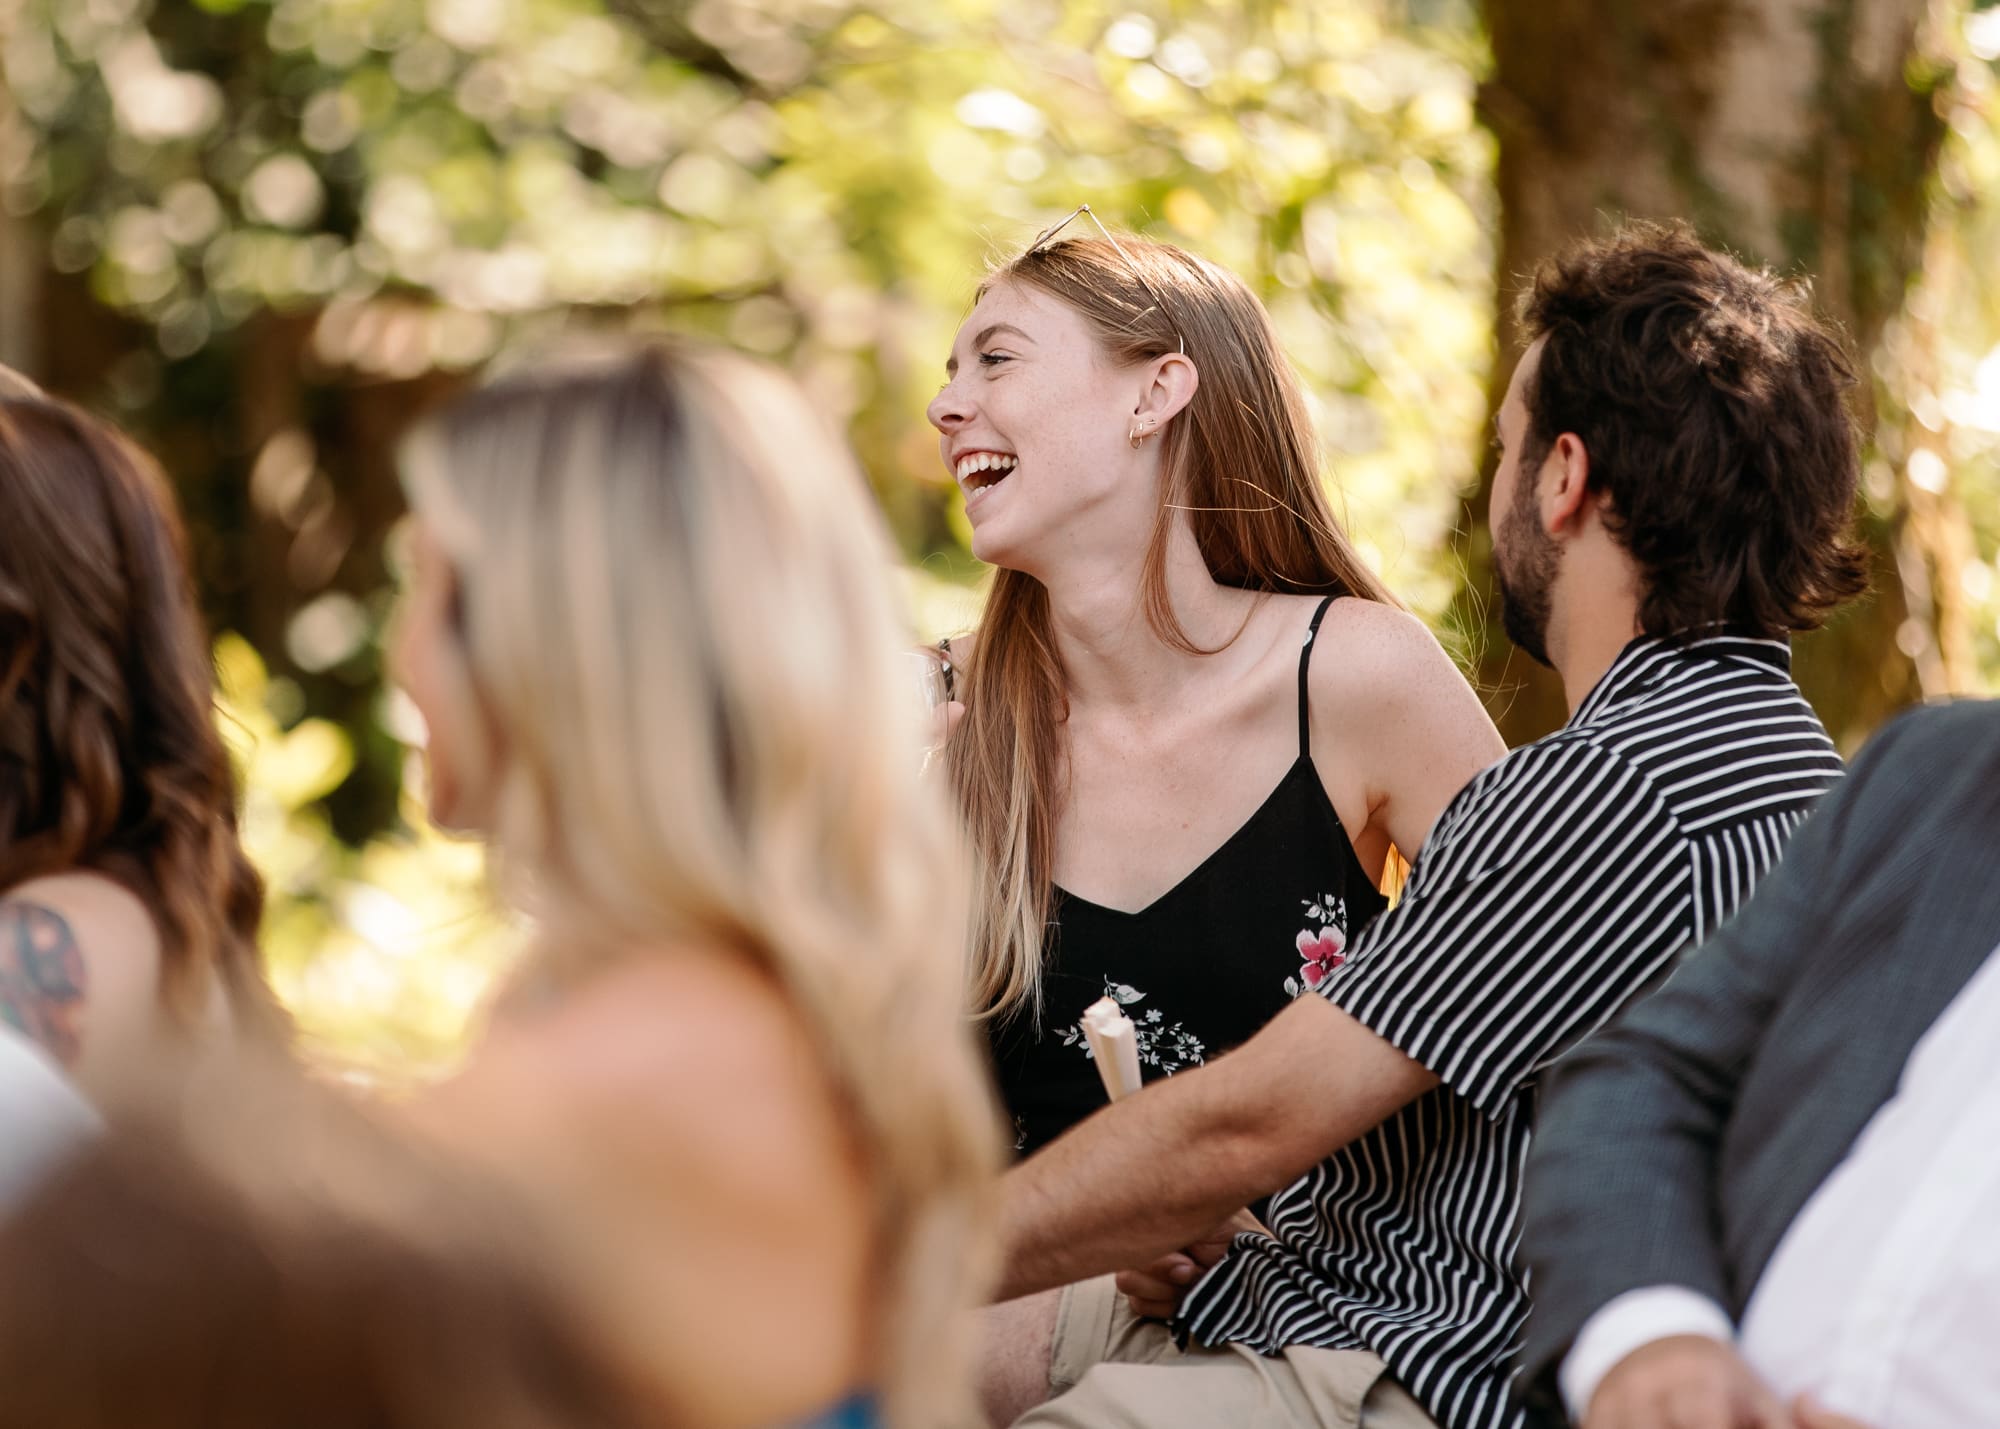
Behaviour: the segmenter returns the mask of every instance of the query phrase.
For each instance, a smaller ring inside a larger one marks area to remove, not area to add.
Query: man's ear
[[[1199,385],[1198,370],[1190,359],[1179,353],[1169,353],[1152,361],[1146,367],[1142,386],[1132,414],[1135,428],[1150,434],[1158,431],[1191,401]]]
[[[1545,528],[1551,536],[1573,536],[1579,534],[1588,515],[1596,509],[1589,488],[1589,458],[1587,450],[1578,435],[1565,432],[1556,438],[1544,463],[1542,513]]]

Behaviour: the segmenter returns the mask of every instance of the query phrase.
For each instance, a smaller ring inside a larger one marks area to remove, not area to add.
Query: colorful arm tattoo
[[[0,1020],[42,1046],[66,1066],[74,1061],[80,1048],[79,1027],[85,999],[86,972],[80,949],[68,922],[51,908],[27,901],[0,900]]]

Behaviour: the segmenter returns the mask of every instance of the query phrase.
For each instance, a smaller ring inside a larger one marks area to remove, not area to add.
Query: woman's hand
[[[1225,1257],[1236,1234],[1247,1231],[1269,1234],[1265,1227],[1247,1210],[1239,1211],[1182,1251],[1171,1253],[1142,1268],[1120,1272],[1114,1280],[1118,1291],[1125,1295],[1133,1312],[1140,1317],[1167,1320],[1175,1316],[1179,1300],[1198,1277]]]

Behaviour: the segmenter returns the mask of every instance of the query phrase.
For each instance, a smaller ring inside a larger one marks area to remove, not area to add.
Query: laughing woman
[[[1421,622],[1401,610],[1357,555],[1331,513],[1302,393],[1257,299],[1235,277],[1175,247],[1105,236],[1038,242],[985,283],[947,361],[948,382],[928,408],[946,463],[965,491],[975,555],[999,568],[975,639],[950,651],[963,704],[947,762],[983,868],[974,924],[973,982],[1022,1152],[1034,1151],[1104,1101],[1077,1016],[1107,994],[1135,1021],[1145,1076],[1170,1075],[1238,1044],[1338,963],[1358,928],[1385,905],[1380,888],[1394,849],[1413,855],[1450,797],[1504,748],[1474,694]]]

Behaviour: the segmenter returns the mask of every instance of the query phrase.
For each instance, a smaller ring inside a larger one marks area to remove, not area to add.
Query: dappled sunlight
[[[914,628],[926,639],[971,628],[984,590],[961,500],[923,418],[953,334],[985,272],[1083,200],[1113,225],[1186,246],[1241,274],[1264,301],[1307,392],[1334,497],[1360,551],[1471,667],[1481,632],[1478,487],[1496,316],[1495,62],[1474,0],[1301,0],[1192,6],[1131,0],[719,0],[667,7],[600,0],[0,0],[0,239],[48,259],[0,272],[0,298],[40,319],[0,312],[0,337],[44,358],[67,394],[112,413],[162,456],[187,511],[198,581],[218,641],[230,737],[244,773],[246,839],[271,888],[265,931],[274,975],[309,1044],[374,1076],[407,1079],[447,1065],[519,940],[492,904],[479,851],[428,827],[380,662],[394,566],[385,549],[402,508],[395,445],[412,416],[476,375],[577,330],[671,331],[714,337],[785,365],[852,441],[902,552]],[[2000,250],[2000,10],[1949,7],[1949,66],[1921,78],[1946,125],[1919,277],[1870,359],[1882,419],[1865,477],[1875,529],[1937,553],[1932,602],[1875,641],[1919,666],[1925,692],[2000,682]]]
[[[487,892],[484,854],[476,844],[444,837],[427,822],[414,789],[402,800],[402,827],[351,849],[333,837],[317,802],[345,777],[354,763],[347,733],[325,720],[306,718],[284,727],[272,708],[270,678],[255,651],[239,637],[226,634],[216,645],[223,725],[243,783],[243,842],[268,884],[263,946],[272,981],[295,1017],[306,1051],[344,1074],[399,1085],[439,1074],[462,1051],[477,1010],[521,943]]]

